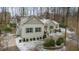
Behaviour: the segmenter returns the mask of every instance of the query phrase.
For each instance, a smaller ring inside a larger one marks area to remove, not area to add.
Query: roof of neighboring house
[[[59,23],[53,20],[47,19],[41,19],[41,20],[44,24],[48,24],[52,22],[54,24],[59,24]]]

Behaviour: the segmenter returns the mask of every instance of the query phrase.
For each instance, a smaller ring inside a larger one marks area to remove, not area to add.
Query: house
[[[45,38],[49,36],[50,34],[54,32],[54,30],[60,29],[59,28],[59,23],[56,22],[49,19],[41,19],[37,17],[32,17],[34,16],[30,17],[21,17],[20,21],[21,19],[21,21],[17,23],[17,27],[15,28],[17,28],[16,35],[18,36],[20,36],[15,39],[16,41],[17,47],[21,50],[27,50],[33,48],[34,48],[38,45],[39,45],[43,44],[44,40],[43,42],[44,38]]]
[[[44,24],[44,28],[45,32],[47,32],[49,34],[53,32],[55,32],[55,30],[59,30],[59,23],[53,20],[47,19],[41,19],[41,20]]]
[[[17,32],[16,32],[18,36],[19,34],[22,39],[23,37],[23,40],[19,40],[19,42],[25,42],[29,41],[42,40],[43,39],[44,31],[44,24],[36,17],[24,17],[20,19],[22,20],[21,21],[20,24],[16,24],[18,25],[17,28]]]
[[[21,42],[25,41],[23,42],[27,41],[25,42],[30,41],[43,40],[43,37],[44,39],[47,35],[48,33],[48,35],[53,32],[55,32],[53,31],[59,29],[59,23],[57,23],[57,22],[53,20],[53,21],[49,19],[40,19],[36,17],[22,17],[20,23],[17,24],[17,29],[16,34],[20,36],[22,39],[23,37],[23,40],[19,40],[19,42],[23,41]]]

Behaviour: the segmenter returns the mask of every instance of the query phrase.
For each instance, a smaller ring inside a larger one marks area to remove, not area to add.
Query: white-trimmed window
[[[26,28],[26,33],[32,33],[33,32],[33,28]]]
[[[35,32],[41,32],[41,27],[37,27],[36,29],[35,27]]]

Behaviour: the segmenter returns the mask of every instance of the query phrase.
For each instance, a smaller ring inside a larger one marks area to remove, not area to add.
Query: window
[[[39,27],[37,28],[35,28],[35,32],[41,32],[41,28]]]
[[[26,43],[28,40],[29,39],[26,39]]]
[[[35,40],[35,38],[32,39]]]
[[[19,40],[19,43],[21,43],[21,40]]]
[[[25,42],[25,38],[23,38],[23,42]]]
[[[53,29],[53,26],[50,26],[50,29]]]
[[[39,38],[36,39],[39,40]]]
[[[42,37],[39,38],[42,39]]]
[[[32,41],[32,38],[30,38],[30,41]]]
[[[30,33],[33,32],[33,28],[26,28],[26,33]]]

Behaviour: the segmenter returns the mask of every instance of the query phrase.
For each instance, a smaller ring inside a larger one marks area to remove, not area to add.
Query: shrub
[[[43,39],[47,38],[46,37],[46,35],[43,35]]]
[[[57,42],[56,40],[56,45],[62,45],[60,44],[64,43],[64,39],[62,38],[58,38]]]
[[[65,28],[66,27],[62,22],[61,24],[60,22],[59,27]]]
[[[5,27],[3,30],[6,32],[11,32],[13,30],[9,27]]]
[[[51,39],[48,40],[47,39],[43,45],[46,47],[50,47],[55,46],[55,41]]]
[[[15,28],[16,26],[16,24],[14,23],[10,23],[10,26]]]

